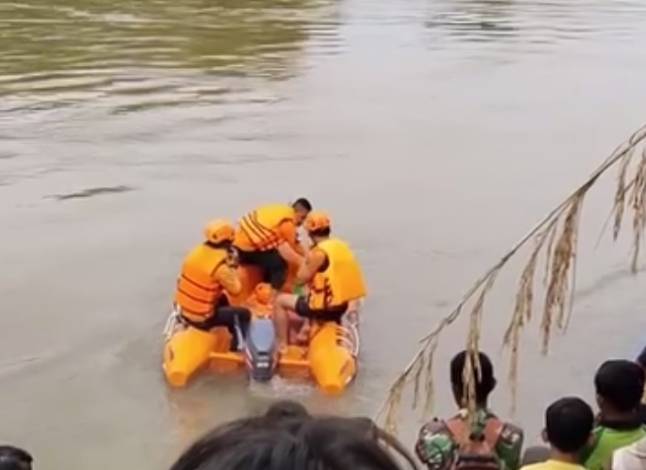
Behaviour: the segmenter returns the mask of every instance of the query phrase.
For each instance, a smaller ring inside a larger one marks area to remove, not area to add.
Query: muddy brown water
[[[646,119],[646,6],[639,0],[528,1],[484,0],[222,0],[142,1],[15,0],[0,3],[0,291],[0,439],[28,447],[37,457],[39,470],[68,469],[165,468],[188,441],[218,422],[260,410],[275,397],[295,397],[319,412],[373,414],[392,380],[414,351],[417,339],[454,305],[473,280]],[[250,389],[242,377],[204,377],[182,392],[169,392],[160,373],[161,333],[181,257],[200,237],[201,225],[214,215],[235,218],[258,203],[290,200],[304,194],[333,215],[335,231],[353,244],[364,266],[372,292],[364,313],[362,358],[359,379],[343,398],[327,399],[299,384],[281,382]],[[545,404],[566,393],[592,398],[591,375],[605,357],[632,357],[646,340],[645,278],[628,275],[629,243],[596,242],[612,201],[612,174],[589,197],[584,215],[575,312],[568,336],[556,338],[548,358],[538,355],[536,324],[525,335],[517,419],[535,439]],[[499,282],[487,305],[483,344],[498,365],[501,386],[493,404],[504,414],[510,409],[500,340],[510,312],[515,283],[512,271]],[[436,412],[451,412],[445,360],[464,344],[463,325],[457,324],[442,340],[438,361]],[[419,416],[404,412],[401,435],[408,443],[419,424]]]

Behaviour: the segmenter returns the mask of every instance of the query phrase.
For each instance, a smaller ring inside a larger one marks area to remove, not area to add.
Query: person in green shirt
[[[595,444],[588,449],[584,456],[585,467],[589,470],[606,470],[610,468],[613,452],[618,449],[628,446],[646,437],[646,428],[642,423],[639,413],[640,403],[644,388],[645,378],[644,370],[640,366],[633,362],[625,360],[612,360],[604,363],[599,369],[595,377],[595,386],[600,412],[597,425],[593,432],[595,439]]]
[[[543,439],[550,444],[550,458],[544,462],[522,467],[522,470],[585,470],[580,463],[580,454],[584,448],[592,442],[593,438],[592,432],[594,424],[594,415],[590,406],[580,398],[569,397],[558,400],[548,407],[545,416],[545,428],[543,432]]]
[[[476,444],[483,441],[493,448],[495,455],[495,466],[500,470],[515,470],[519,468],[524,434],[521,429],[511,424],[500,421],[488,408],[488,399],[496,384],[492,363],[487,355],[479,353],[480,370],[481,374],[474,373],[477,407],[475,418],[469,429],[464,392],[463,371],[467,356],[466,350],[454,356],[450,366],[450,374],[453,393],[457,404],[460,409],[457,415],[447,421],[436,418],[422,427],[416,445],[416,453],[421,462],[425,464],[429,470],[449,470],[457,467],[461,449],[464,445]]]

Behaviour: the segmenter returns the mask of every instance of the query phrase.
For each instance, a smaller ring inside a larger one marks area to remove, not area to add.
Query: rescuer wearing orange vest
[[[263,281],[269,283],[276,292],[282,289],[286,281],[289,264],[297,266],[301,264],[302,260],[301,249],[297,239],[297,229],[303,222],[312,207],[307,199],[301,198],[292,205],[278,204],[263,206],[249,213],[240,220],[236,230],[233,245],[238,251],[241,264],[259,266],[263,271]]]
[[[235,251],[231,249],[234,236],[234,226],[226,220],[214,220],[207,225],[204,232],[206,241],[193,249],[185,259],[177,284],[175,302],[184,323],[196,328],[207,331],[219,326],[226,326],[232,336],[231,350],[236,350],[238,345],[235,325],[237,321],[244,336],[250,321],[250,313],[246,308],[230,307],[226,294],[236,295],[240,293],[242,286],[236,270],[237,262]]]
[[[287,347],[289,321],[288,310],[294,311],[301,317],[315,321],[331,321],[340,322],[345,313],[356,315],[359,301],[366,295],[366,288],[361,269],[350,248],[346,243],[338,239],[330,237],[330,220],[326,214],[319,212],[311,212],[306,219],[304,225],[313,244],[297,274],[297,283],[307,284],[308,290],[307,296],[298,296],[290,294],[279,294],[276,301],[275,318],[279,344],[282,351]]]

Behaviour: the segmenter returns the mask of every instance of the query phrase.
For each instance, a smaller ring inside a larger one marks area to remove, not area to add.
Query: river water
[[[297,397],[319,412],[374,414],[394,377],[415,350],[416,340],[456,303],[465,289],[541,216],[554,206],[646,118],[646,6],[640,0],[153,0],[139,1],[18,0],[0,2],[0,295],[4,311],[0,318],[0,439],[25,446],[35,453],[39,470],[67,469],[164,468],[187,442],[218,422],[260,410],[275,397]],[[362,366],[359,378],[345,396],[331,401],[296,383],[278,383],[249,390],[242,377],[204,378],[183,392],[168,392],[160,372],[161,333],[181,257],[200,238],[202,223],[215,216],[234,218],[259,203],[290,200],[304,194],[333,215],[335,231],[353,244],[364,266],[372,292],[364,316]],[[611,204],[613,175],[586,201],[576,307],[569,335],[556,339],[550,357],[537,354],[537,325],[529,330],[523,355],[517,419],[535,439],[545,405],[558,396],[575,393],[592,399],[591,375],[603,358],[633,356],[646,338],[644,278],[627,274],[629,245],[596,241]],[[500,341],[514,295],[513,264],[487,304],[483,344],[499,366],[500,388],[493,405],[504,414],[510,406]],[[464,344],[463,325],[458,325],[443,338],[438,358],[437,413],[450,413],[446,360]],[[404,413],[402,437],[408,441],[419,424],[418,415]]]

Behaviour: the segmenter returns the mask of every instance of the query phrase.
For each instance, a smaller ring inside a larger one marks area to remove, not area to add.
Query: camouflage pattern
[[[431,470],[450,470],[457,456],[458,446],[450,432],[443,421],[436,418],[421,428],[416,446],[416,452],[420,460]],[[523,430],[509,423],[505,423],[499,440],[496,446],[496,452],[501,464],[501,470],[515,470],[519,469],[523,440]],[[486,410],[482,409],[477,411],[476,419],[472,431],[479,434],[483,432],[487,421],[497,416]],[[457,416],[461,419],[466,419],[467,415],[466,410],[461,410]]]

